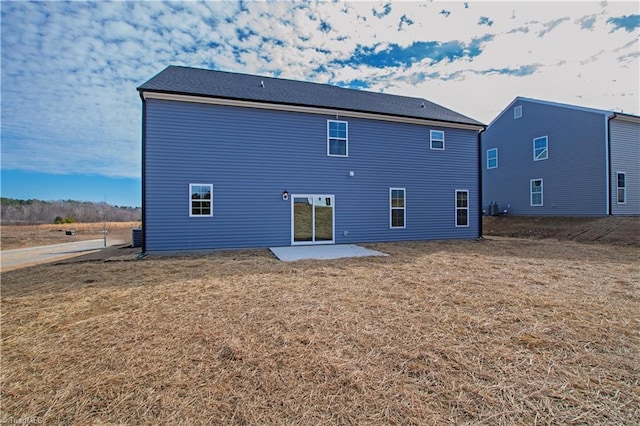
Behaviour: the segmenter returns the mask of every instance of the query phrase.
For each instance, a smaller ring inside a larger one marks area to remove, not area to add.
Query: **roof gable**
[[[377,114],[473,125],[484,127],[482,123],[439,105],[424,99],[342,88],[329,85],[253,75],[175,66],[169,66],[136,89],[141,93],[150,92],[187,95],[234,100],[239,100],[284,105],[316,107]]]
[[[633,114],[621,113],[615,112],[614,115],[613,119],[616,120],[624,121],[633,123],[638,124],[640,124],[640,116],[634,115]]]
[[[607,115],[611,115],[614,113],[611,111],[598,109],[579,106],[576,105],[566,104],[536,99],[523,97],[517,97],[506,107],[490,122],[489,126],[493,125],[496,122],[506,113],[511,111],[513,107],[518,105],[520,103],[532,103],[554,107],[581,111],[599,114]]]

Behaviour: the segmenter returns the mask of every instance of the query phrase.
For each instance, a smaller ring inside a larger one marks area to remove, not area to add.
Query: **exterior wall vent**
[[[514,107],[514,119],[517,119],[522,117],[522,105],[519,105]]]

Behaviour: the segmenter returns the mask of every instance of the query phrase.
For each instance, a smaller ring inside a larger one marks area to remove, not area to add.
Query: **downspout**
[[[141,153],[142,163],[141,173],[142,183],[142,246],[141,248],[142,254],[146,254],[146,226],[147,222],[146,217],[146,101],[141,90],[139,94],[142,101],[142,143],[141,147],[142,151]]]
[[[478,216],[479,232],[478,239],[483,237],[483,198],[483,189],[482,191],[483,183],[482,178],[483,164],[481,138],[482,133],[487,129],[483,127],[478,133],[478,143],[477,141],[478,149],[478,195],[479,199],[478,206]]]
[[[606,183],[606,195],[607,199],[606,210],[606,214],[607,216],[611,215],[612,208],[611,185],[611,161],[610,138],[611,134],[610,127],[610,121],[617,116],[613,112],[609,115],[605,115],[605,155],[606,177],[605,181]]]

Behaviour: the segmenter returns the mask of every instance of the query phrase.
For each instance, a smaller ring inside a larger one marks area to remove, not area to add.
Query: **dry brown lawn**
[[[0,230],[0,246],[1,250],[7,250],[53,244],[72,242],[84,240],[97,239],[103,238],[104,223],[76,223],[72,224],[19,225],[7,226],[3,225]],[[107,238],[119,239],[131,242],[131,229],[141,227],[140,222],[106,222]],[[76,232],[74,235],[65,235],[67,230]]]
[[[485,235],[545,239],[568,240],[587,243],[600,243],[620,245],[632,245],[640,247],[640,217],[609,216],[605,217],[565,217],[523,216],[499,216],[495,217],[485,216],[483,220],[483,230]]]
[[[0,421],[28,419],[46,424],[387,424],[393,425],[466,424],[640,424],[640,247],[496,238],[480,241],[400,243],[366,245],[391,256],[323,261],[278,262],[266,249],[174,258],[155,257],[110,261],[87,258],[2,273],[2,380]]]

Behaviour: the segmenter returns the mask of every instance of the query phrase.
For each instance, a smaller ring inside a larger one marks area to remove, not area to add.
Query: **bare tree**
[[[2,197],[0,204],[0,218],[2,224],[35,224],[54,223],[56,218],[76,222],[101,222],[106,220],[114,222],[129,221],[137,221],[141,219],[141,209],[137,207],[121,207],[110,205],[104,202],[97,203],[68,200],[47,201],[35,200],[19,200]]]

